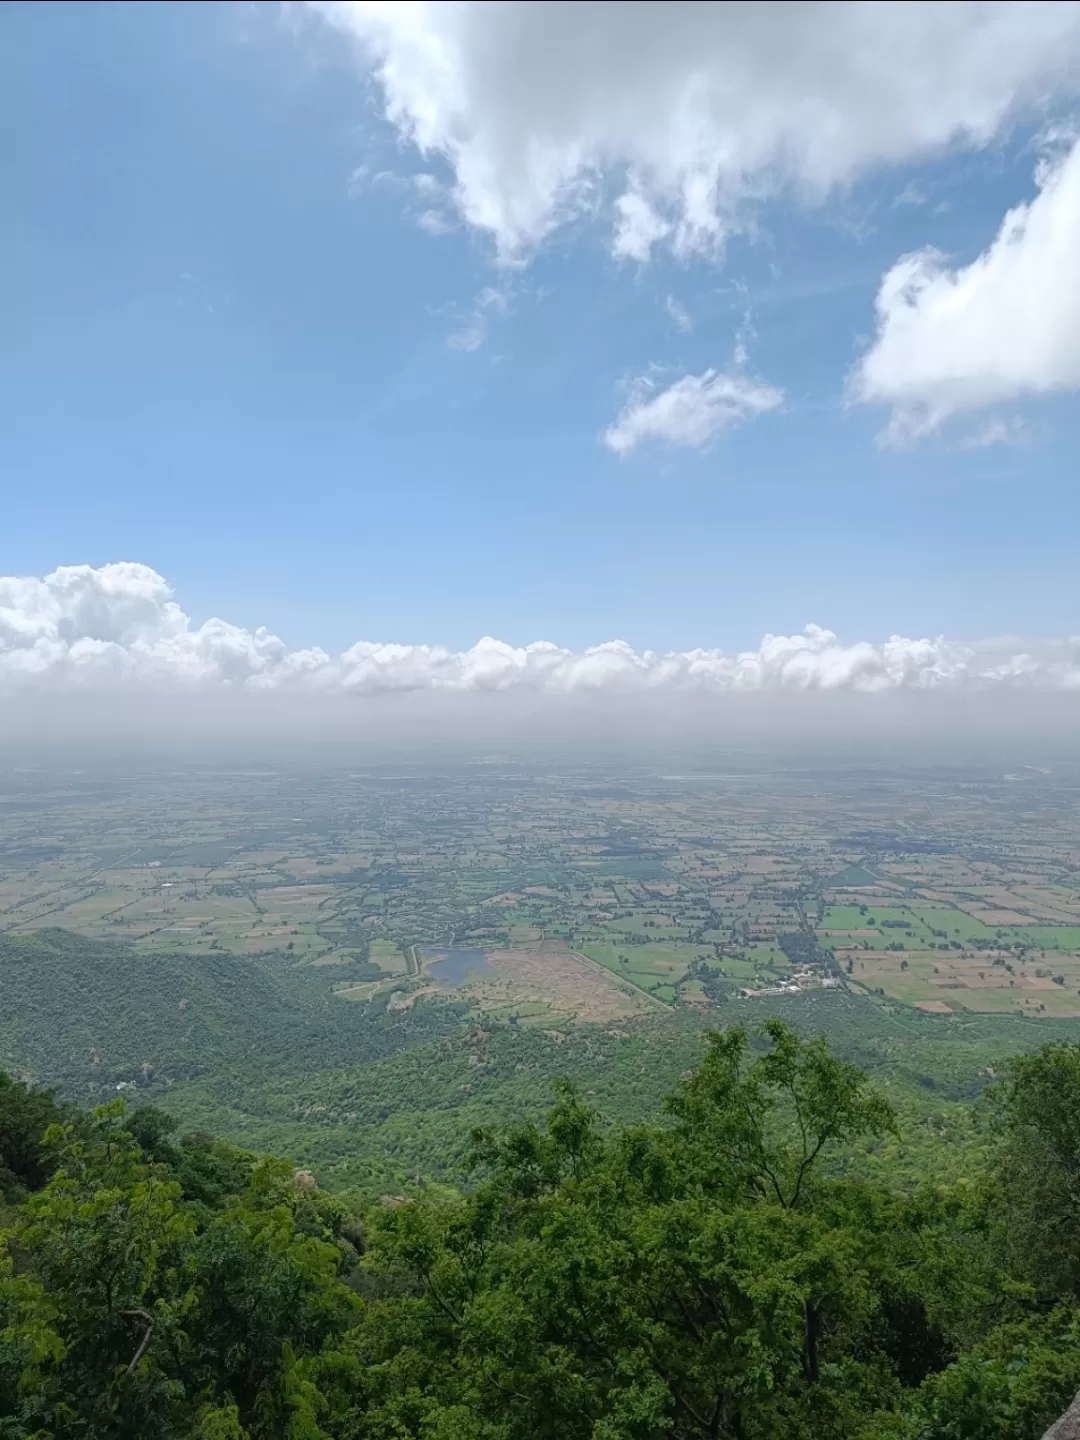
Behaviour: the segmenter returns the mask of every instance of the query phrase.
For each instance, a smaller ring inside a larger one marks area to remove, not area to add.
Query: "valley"
[[[0,1061],[15,1072],[91,1103],[115,1094],[172,1109],[184,1122],[303,1159],[329,1183],[400,1189],[416,1172],[455,1176],[472,1127],[541,1113],[557,1075],[572,1075],[603,1114],[628,1122],[655,1114],[675,1077],[694,1064],[705,1030],[779,1015],[868,1066],[915,1118],[904,1161],[891,1140],[878,1147],[895,1164],[919,1165],[921,1137],[969,1126],[965,1108],[1001,1057],[1075,1032],[1080,1014],[1080,777],[1065,764],[1053,770],[786,762],[743,754],[701,765],[557,763],[524,756],[410,767],[5,770],[0,791]]]

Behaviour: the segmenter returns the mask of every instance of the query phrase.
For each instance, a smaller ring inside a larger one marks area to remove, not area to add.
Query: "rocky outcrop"
[[[1080,1440],[1080,1394],[1078,1394],[1069,1408],[1053,1426],[1045,1434],[1042,1440]]]

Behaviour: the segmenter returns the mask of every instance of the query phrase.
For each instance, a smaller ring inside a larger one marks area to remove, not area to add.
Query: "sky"
[[[6,684],[150,682],[270,688],[901,687],[1024,685],[1080,689],[1080,465],[1080,4],[540,4],[14,4],[0,11],[0,488],[0,676]]]

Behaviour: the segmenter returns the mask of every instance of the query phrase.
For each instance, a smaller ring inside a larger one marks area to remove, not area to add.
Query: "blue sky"
[[[0,240],[0,462],[4,499],[0,574],[41,575],[61,564],[138,560],[167,576],[196,622],[217,614],[245,627],[267,626],[292,646],[343,647],[358,638],[466,646],[488,633],[518,644],[544,637],[574,649],[619,636],[638,648],[740,647],[817,621],[851,637],[1077,632],[1078,405],[1068,385],[971,409],[904,446],[880,444],[888,404],[844,404],[847,377],[875,336],[875,294],[899,256],[933,245],[963,268],[991,245],[1008,207],[1031,201],[1047,113],[1017,115],[986,140],[904,163],[870,164],[823,199],[765,192],[720,254],[655,252],[644,262],[614,256],[599,200],[502,267],[484,227],[466,223],[436,235],[420,227],[409,175],[453,182],[454,153],[420,155],[384,116],[385,93],[336,25],[269,7],[103,5],[7,6],[0,18],[0,109],[6,190]],[[783,392],[783,405],[696,446],[655,441],[618,456],[602,442],[638,376],[655,383],[732,367]],[[488,287],[504,298],[487,306],[481,344],[455,347]],[[1021,441],[965,448],[990,419]],[[677,325],[668,299],[692,317],[692,330]]]

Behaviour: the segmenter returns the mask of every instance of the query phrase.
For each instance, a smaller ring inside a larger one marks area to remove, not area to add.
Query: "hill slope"
[[[0,1065],[74,1095],[99,1096],[125,1083],[155,1089],[210,1073],[220,1076],[242,1071],[247,1080],[371,1060],[420,1039],[429,1039],[461,1024],[457,1006],[426,1007],[422,1014],[389,1015],[335,1002],[324,979],[277,960],[212,953],[194,956],[166,952],[146,954],[50,928],[30,936],[0,937]]]

